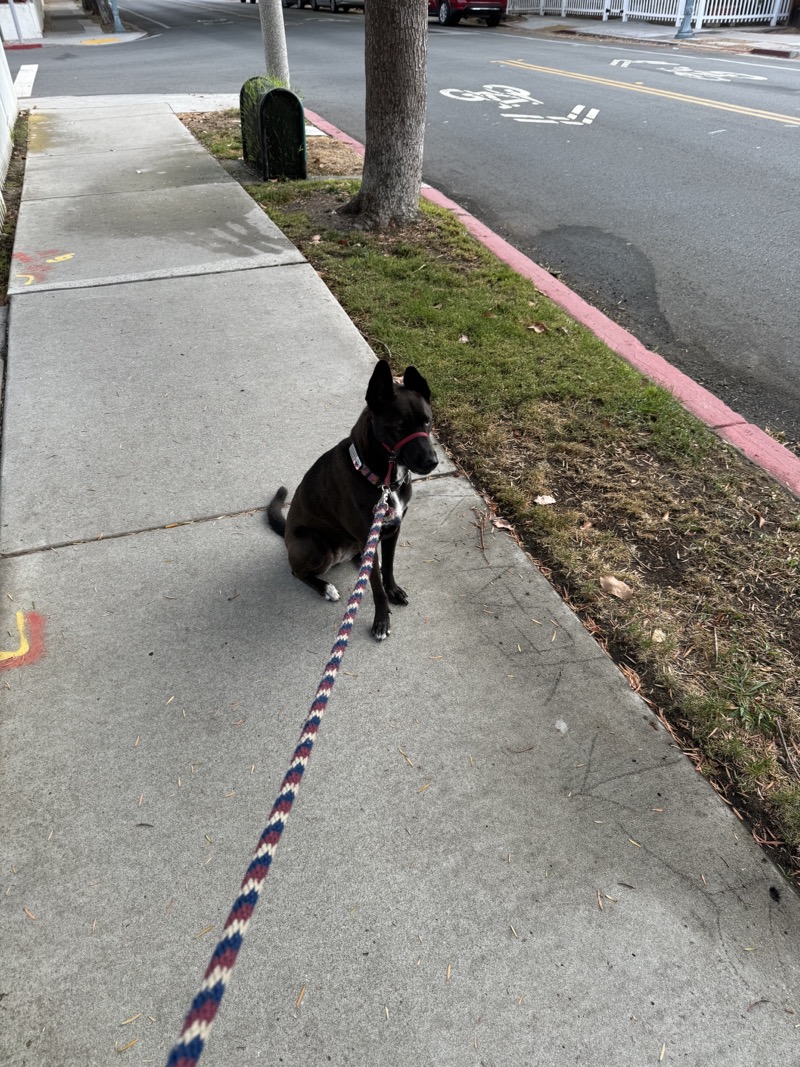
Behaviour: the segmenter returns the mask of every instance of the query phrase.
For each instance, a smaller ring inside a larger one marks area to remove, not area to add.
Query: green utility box
[[[304,110],[300,99],[288,89],[271,87],[266,77],[260,76],[245,81],[240,93],[240,115],[244,162],[260,175],[263,180],[278,178],[305,179],[307,175]]]

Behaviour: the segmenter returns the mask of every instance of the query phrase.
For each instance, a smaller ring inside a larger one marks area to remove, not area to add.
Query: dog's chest
[[[387,500],[388,508],[386,517],[383,524],[384,528],[399,526],[404,516],[408,503],[408,496],[404,500],[401,492],[406,486],[408,479],[408,473],[405,468],[399,467],[397,473],[399,483],[396,489],[391,489]]]

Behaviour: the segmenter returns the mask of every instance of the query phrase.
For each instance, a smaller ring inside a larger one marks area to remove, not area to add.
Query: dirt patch
[[[28,112],[22,112],[18,118],[14,131],[13,149],[3,189],[3,196],[5,204],[5,214],[0,239],[0,306],[8,303],[7,293],[16,227],[23,188],[28,141]]]
[[[307,137],[306,146],[308,176],[360,176],[363,169],[363,158],[348,146],[330,137]]]
[[[210,112],[184,113],[178,116],[198,140],[220,160],[240,160],[242,156],[241,124],[238,110]],[[359,177],[363,168],[363,158],[348,146],[328,136],[313,135],[306,138],[307,173],[309,177]]]

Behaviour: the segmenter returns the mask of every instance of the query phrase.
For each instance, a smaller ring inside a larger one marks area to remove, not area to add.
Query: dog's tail
[[[283,515],[283,509],[287,495],[287,489],[284,487],[280,487],[268,505],[266,515],[269,525],[275,533],[282,537],[285,536],[286,521]]]

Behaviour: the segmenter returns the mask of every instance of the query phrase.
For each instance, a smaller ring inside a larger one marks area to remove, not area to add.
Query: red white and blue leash
[[[373,513],[373,521],[361,562],[360,570],[327,664],[278,795],[241,884],[240,890],[225,924],[224,932],[213,953],[200,988],[184,1020],[180,1038],[169,1054],[167,1067],[193,1067],[197,1064],[214,1021],[245,935],[309,761],[315,740],[345,652],[356,615],[372,570],[384,520],[388,509],[389,483],[392,464],[382,488],[381,496]]]

